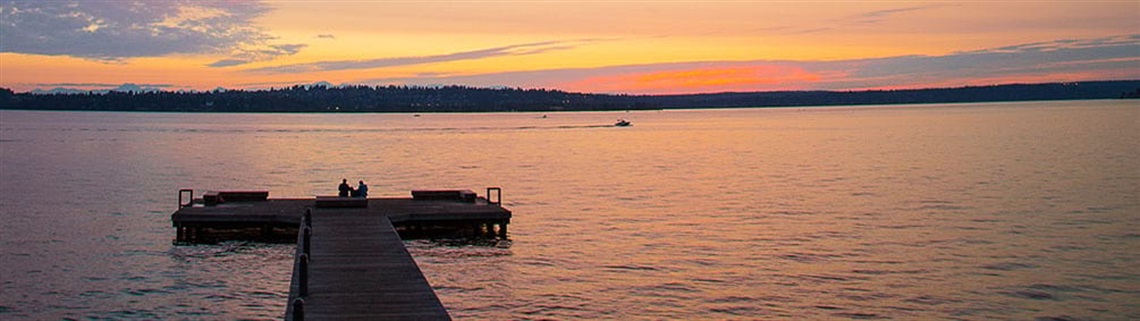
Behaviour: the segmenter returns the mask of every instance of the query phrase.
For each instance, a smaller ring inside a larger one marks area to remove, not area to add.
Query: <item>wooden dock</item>
[[[228,235],[223,231],[252,230],[265,237],[291,228],[297,241],[296,258],[285,319],[293,320],[446,320],[450,317],[402,242],[400,233],[414,234],[439,228],[465,230],[478,235],[504,237],[512,214],[497,202],[475,196],[469,191],[445,191],[415,191],[412,198],[390,198],[354,199],[331,197],[304,199],[239,198],[241,201],[228,201],[223,191],[212,206],[200,206],[180,200],[181,208],[171,216],[180,242],[209,242]],[[488,188],[488,195],[499,190]]]

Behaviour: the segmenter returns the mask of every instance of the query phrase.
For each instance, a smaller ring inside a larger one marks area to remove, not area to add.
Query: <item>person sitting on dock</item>
[[[356,196],[359,197],[367,197],[368,190],[368,186],[361,180],[356,190]]]
[[[352,189],[347,183],[347,179],[342,179],[342,183],[338,186],[339,192],[338,196],[341,197],[349,197],[349,192],[353,190]]]

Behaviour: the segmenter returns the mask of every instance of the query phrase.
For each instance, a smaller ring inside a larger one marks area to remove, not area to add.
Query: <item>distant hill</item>
[[[984,102],[1046,100],[1107,99],[1135,97],[1140,91],[1140,80],[1033,84],[1020,84],[901,90],[749,92],[676,95],[619,95],[577,93],[540,89],[482,88],[458,86],[426,87],[391,86],[319,86],[303,85],[258,91],[220,90],[205,92],[169,92],[142,88],[138,90],[47,94],[17,93],[0,87],[0,109],[196,112],[491,112],[514,111],[571,111],[767,107]]]

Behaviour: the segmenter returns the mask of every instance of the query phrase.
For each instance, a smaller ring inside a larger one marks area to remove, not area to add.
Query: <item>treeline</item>
[[[233,90],[202,92],[120,92],[65,94],[15,94],[6,89],[0,89],[0,109],[136,111],[193,112],[474,112],[576,110],[616,110],[653,108],[632,96],[585,94],[539,89],[497,89],[457,86],[435,87],[383,86],[350,86],[334,87],[297,85],[292,87],[253,91]]]
[[[948,88],[892,90],[842,91],[797,91],[678,95],[646,97],[648,102],[664,108],[689,108],[693,106],[714,106],[720,108],[766,106],[766,107],[899,104],[952,103],[1057,100],[1104,99],[1129,98],[1134,97],[1134,93],[1140,92],[1140,79],[1127,81],[1099,81],[1064,83],[1030,84],[1018,84]]]
[[[478,112],[628,110],[693,108],[767,107],[942,103],[1004,101],[1094,99],[1128,98],[1140,91],[1140,80],[1067,83],[1025,84],[906,90],[757,92],[678,95],[619,95],[572,93],[556,90],[534,89],[498,89],[457,86],[435,87],[385,86],[299,86],[252,91],[234,90],[203,92],[123,92],[56,94],[15,93],[8,89],[0,88],[0,109],[47,110],[208,112]]]

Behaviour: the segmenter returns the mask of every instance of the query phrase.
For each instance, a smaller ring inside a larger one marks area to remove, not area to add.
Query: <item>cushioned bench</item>
[[[478,194],[470,190],[414,190],[411,192],[414,200],[452,200],[470,203],[474,203]]]
[[[240,202],[263,201],[267,200],[269,193],[268,191],[221,191],[217,193],[223,202]]]
[[[230,202],[242,202],[265,201],[267,200],[269,192],[267,191],[211,191],[203,194],[203,198],[202,199],[205,206],[215,206],[219,204]]]

